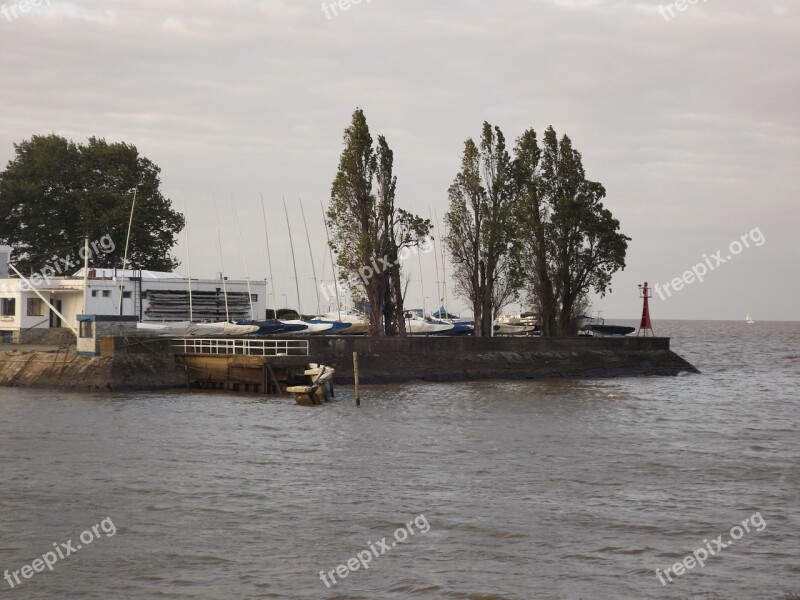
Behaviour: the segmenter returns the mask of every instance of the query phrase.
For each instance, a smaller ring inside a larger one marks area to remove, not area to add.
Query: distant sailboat
[[[748,324],[754,324],[755,322],[752,317],[750,313],[749,312],[746,316],[745,322]]]

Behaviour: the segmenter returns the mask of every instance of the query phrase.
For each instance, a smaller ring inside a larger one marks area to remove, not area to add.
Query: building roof
[[[96,278],[104,278],[121,277],[119,278],[141,277],[144,279],[180,279],[183,277],[176,273],[129,269],[124,270],[111,268],[99,268],[89,267],[90,274],[93,271]],[[73,276],[83,278],[83,268],[75,272]]]

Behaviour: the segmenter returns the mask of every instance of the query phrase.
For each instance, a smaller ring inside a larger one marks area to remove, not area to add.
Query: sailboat
[[[405,312],[405,318],[407,331],[412,336],[426,336],[436,334],[440,334],[454,330],[454,324],[425,318],[423,309],[412,309]]]
[[[746,316],[745,322],[748,324],[754,324],[755,322],[752,317],[750,313],[749,312]]]
[[[348,310],[343,313],[341,309],[336,312],[329,312],[322,315],[313,321],[326,322],[334,324],[334,329],[331,331],[337,335],[362,335],[367,333],[369,329],[366,316],[353,309]],[[345,325],[347,326],[336,329],[336,325]]]
[[[466,335],[470,335],[474,333],[474,322],[461,319],[459,315],[452,314],[447,311],[443,303],[436,312],[430,314],[426,320],[435,324],[449,324],[453,326],[453,329],[443,331],[441,335],[453,336]]]

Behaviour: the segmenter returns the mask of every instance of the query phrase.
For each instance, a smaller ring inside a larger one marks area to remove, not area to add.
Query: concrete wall
[[[106,391],[160,390],[186,387],[186,370],[177,367],[167,339],[127,340],[120,338],[101,338],[100,344],[104,351],[103,356],[91,358],[77,356],[73,353],[16,350],[0,352],[0,386],[46,388],[62,390]]]
[[[436,338],[351,338],[343,336],[310,338],[310,360],[337,368],[336,380],[339,384],[353,381],[352,353],[358,351],[361,381],[365,383],[391,383],[417,380],[432,381],[448,381],[482,379],[531,379],[557,377],[606,377],[648,375],[675,375],[681,372],[698,372],[693,366],[669,350],[669,338],[596,338],[588,337],[566,338]]]
[[[683,372],[698,373],[694,367],[670,350],[668,338],[579,338],[557,339],[529,338],[382,338],[317,337],[309,339],[309,361],[336,367],[336,384],[349,384],[353,381],[352,354],[358,351],[361,383],[397,383],[411,381],[438,381],[495,380],[673,375]],[[177,365],[167,338],[104,337],[99,339],[101,357],[83,358],[61,352],[0,352],[0,385],[81,389],[135,390],[183,387],[187,384],[187,372]]]

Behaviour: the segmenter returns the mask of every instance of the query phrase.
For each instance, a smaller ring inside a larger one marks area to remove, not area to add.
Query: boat
[[[145,322],[137,323],[137,331],[156,335],[184,337],[189,336],[203,337],[208,336],[243,336],[257,332],[260,328],[255,325],[241,325],[234,323],[224,322],[198,323],[185,321],[159,323]]]
[[[422,311],[407,311],[405,314],[407,330],[411,336],[418,336],[439,335],[454,329],[454,324],[423,318],[417,313]]]
[[[334,328],[330,333],[338,335],[363,335],[369,332],[369,327],[365,315],[353,309],[345,311],[329,312],[318,317],[313,321],[327,322],[336,324],[341,323],[349,325],[338,329]]]
[[[755,322],[752,318],[751,314],[749,312],[746,316],[745,322],[748,324],[754,324]]]
[[[474,332],[474,322],[450,321],[451,322],[435,319],[430,319],[429,322],[434,324],[438,323],[451,325],[452,328],[441,332],[440,335],[453,336],[472,335]]]
[[[347,329],[337,332],[338,335],[366,335],[369,331],[369,325],[366,323],[351,323]]]
[[[622,337],[634,332],[637,329],[634,327],[614,325],[597,324],[595,325],[590,325],[589,330],[595,335],[599,337]]]
[[[318,406],[329,402],[334,396],[333,381],[334,369],[323,365],[319,365],[312,363],[304,373],[310,380],[309,385],[291,386],[286,388],[287,393],[293,394],[298,405],[305,406]]]
[[[139,322],[137,325],[137,332],[148,333],[156,335],[171,334],[172,329],[170,324],[150,323],[143,322]]]
[[[594,317],[583,315],[578,318],[579,330],[579,335],[587,336],[591,335],[599,337],[623,337],[637,330],[635,327],[616,325],[606,325],[604,319],[598,314]]]
[[[518,316],[504,315],[497,319],[494,324],[494,334],[502,336],[527,336],[538,335],[541,331],[532,313],[526,313],[526,316],[520,315]]]
[[[441,335],[451,336],[470,335],[474,333],[474,321],[468,321],[463,319],[458,315],[449,313],[443,305],[437,310],[431,314],[425,319],[432,323],[452,324],[454,328],[441,332]]]
[[[251,320],[246,320],[236,321],[236,324],[246,326],[256,326],[259,328],[253,335],[263,336],[297,332],[309,329],[306,324],[288,324],[275,319],[268,319],[263,321]]]
[[[533,335],[538,331],[538,327],[534,325],[529,325],[513,323],[496,322],[494,326],[494,335],[507,336]]]
[[[293,332],[285,332],[290,335],[307,334],[312,334],[326,332],[333,328],[333,324],[328,322],[317,322],[317,323],[299,320],[280,320],[281,323],[288,325],[305,325],[307,329]]]
[[[338,321],[331,321],[325,320],[320,317],[316,317],[316,318],[308,320],[307,323],[312,324],[330,324],[331,328],[323,332],[329,334],[337,334],[342,333],[350,328],[352,324],[348,322]]]

